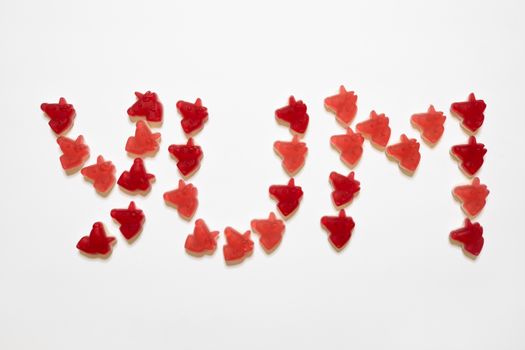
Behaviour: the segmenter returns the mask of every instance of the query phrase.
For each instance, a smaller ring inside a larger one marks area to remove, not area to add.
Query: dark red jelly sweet
[[[294,96],[290,96],[288,105],[284,107],[277,109],[275,113],[277,119],[281,122],[289,125],[290,129],[294,132],[298,134],[304,134],[307,129],[309,121],[309,117],[307,113],[307,106],[301,100],[297,101],[295,100]]]
[[[420,146],[419,142],[415,139],[410,139],[403,133],[400,138],[400,143],[395,144],[391,145],[386,148],[386,154],[391,157],[395,159],[399,164],[400,168],[411,174],[416,170],[420,161],[421,157],[419,150]]]
[[[137,121],[136,126],[135,135],[128,138],[125,149],[128,153],[139,156],[143,156],[154,155],[158,151],[161,134],[159,133],[152,133],[147,124],[143,121]]]
[[[487,151],[483,144],[476,142],[476,138],[474,136],[470,136],[467,144],[456,145],[451,148],[451,153],[460,163],[460,167],[466,175],[472,176],[480,169],[483,164],[484,160],[484,156]]]
[[[189,234],[186,239],[185,244],[185,248],[187,252],[193,255],[198,255],[211,254],[215,251],[217,244],[217,239],[220,231],[210,231],[207,226],[203,219],[197,219],[194,226],[193,234]]]
[[[143,193],[148,192],[151,188],[151,182],[155,180],[155,176],[151,174],[147,173],[143,160],[140,158],[136,158],[134,161],[132,166],[129,171],[124,171],[119,178],[117,182],[119,186],[124,189],[133,194],[138,193]]]
[[[163,118],[163,107],[158,98],[157,94],[148,90],[147,92],[143,94],[139,92],[135,92],[136,98],[137,96],[137,101],[129,108],[127,112],[130,118],[134,119],[139,118],[145,118],[149,123],[153,125],[161,123]]]
[[[291,178],[287,185],[273,185],[269,187],[269,192],[272,197],[278,201],[277,206],[282,215],[286,218],[293,214],[298,207],[303,194],[302,188],[299,186],[295,186],[294,178]]]
[[[173,157],[177,159],[177,167],[182,174],[186,177],[190,177],[192,175],[198,170],[203,154],[202,150],[200,146],[194,144],[193,138],[189,138],[186,145],[176,145],[174,144],[169,146],[168,151]]]
[[[431,104],[426,113],[415,114],[411,116],[411,122],[416,128],[420,130],[422,138],[428,143],[432,145],[436,144],[441,137],[444,131],[444,123],[446,118],[443,112],[437,111],[435,109]]]
[[[378,114],[374,111],[372,111],[368,120],[356,124],[356,131],[362,134],[366,138],[370,140],[372,144],[381,149],[384,149],[387,145],[390,137],[391,131],[389,124],[389,118],[382,114]]]
[[[178,110],[182,117],[181,124],[183,130],[187,135],[191,134],[195,134],[203,128],[204,124],[208,119],[208,113],[207,108],[203,106],[200,98],[197,98],[195,103],[187,102],[181,100],[177,102],[176,106]]]
[[[230,264],[239,263],[252,253],[254,244],[250,237],[250,232],[249,230],[242,234],[230,227],[226,227],[224,232],[225,234],[227,244],[223,246],[223,252],[225,261]]]
[[[462,244],[464,251],[474,256],[478,256],[480,253],[484,245],[483,230],[482,226],[478,223],[472,223],[467,217],[464,222],[464,227],[455,230],[450,233],[450,239],[461,244]]]
[[[482,125],[484,121],[484,112],[486,105],[484,101],[476,99],[474,93],[471,93],[469,96],[467,101],[463,102],[458,102],[452,103],[451,108],[452,115],[453,114],[462,120],[462,126],[471,133],[475,133]]]
[[[79,170],[89,157],[90,155],[89,147],[84,143],[84,139],[82,135],[80,135],[74,140],[73,140],[64,136],[60,136],[56,139],[63,154],[60,156],[60,160],[62,167],[66,172],[71,173]]]
[[[340,85],[339,94],[325,98],[324,103],[326,108],[336,114],[336,119],[341,123],[345,125],[349,125],[355,117],[357,112],[357,95],[355,95],[354,91],[347,91],[343,85]]]
[[[285,230],[285,225],[283,221],[279,219],[277,219],[275,214],[272,211],[267,219],[255,219],[251,221],[251,227],[254,232],[260,235],[259,242],[267,252],[272,252],[280,243]]]
[[[355,195],[360,191],[360,182],[354,179],[354,172],[352,172],[347,176],[345,176],[336,172],[331,172],[329,178],[331,184],[334,189],[332,193],[332,198],[335,205],[339,208],[350,204]]]
[[[97,163],[89,166],[84,167],[81,171],[81,174],[88,180],[92,182],[94,187],[96,191],[104,195],[108,193],[113,187],[116,181],[115,175],[116,171],[115,167],[111,161],[105,161],[102,156],[97,156]]]
[[[145,216],[142,210],[137,208],[134,202],[131,201],[127,209],[115,209],[111,210],[110,214],[112,218],[116,220],[120,225],[120,230],[123,235],[127,240],[131,240],[135,238],[141,231],[145,220]]]
[[[72,104],[68,104],[65,98],[61,97],[58,103],[41,103],[41,109],[50,119],[49,124],[50,128],[57,134],[61,135],[60,134],[64,133],[72,127],[75,114],[75,110]]]
[[[486,199],[489,194],[489,191],[486,185],[480,183],[479,178],[475,177],[470,185],[464,185],[455,187],[453,191],[454,196],[462,203],[462,208],[469,216],[473,217],[480,213],[484,207],[486,203]]]
[[[286,172],[291,176],[295,175],[304,165],[307,152],[308,149],[305,142],[300,142],[298,137],[299,136],[295,135],[291,142],[279,141],[274,142],[274,148],[276,152],[282,159],[282,165]]]
[[[340,135],[335,135],[330,138],[330,142],[333,147],[340,153],[340,158],[348,167],[353,167],[357,164],[361,157],[363,152],[363,146],[364,139],[362,135],[358,133],[354,133],[351,128],[347,128],[346,134]]]
[[[347,243],[351,237],[352,232],[355,226],[354,220],[350,217],[347,217],[345,211],[341,210],[338,216],[323,216],[321,219],[321,224],[325,230],[327,230],[329,234],[329,239],[332,244],[337,250],[341,250]]]
[[[96,222],[93,226],[89,236],[85,236],[80,239],[76,247],[82,252],[86,254],[95,256],[98,255],[102,256],[106,256],[110,254],[112,250],[112,246],[116,241],[115,237],[111,237],[107,236],[104,226],[101,222]]]
[[[176,208],[180,216],[189,221],[196,211],[198,204],[198,198],[197,200],[198,191],[196,187],[191,184],[186,184],[181,178],[178,184],[178,188],[174,190],[164,193],[163,197],[166,203]]]

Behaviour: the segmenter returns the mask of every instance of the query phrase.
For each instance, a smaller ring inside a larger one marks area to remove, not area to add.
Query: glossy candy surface
[[[407,172],[412,173],[416,170],[420,161],[421,157],[419,150],[420,146],[419,142],[415,139],[410,139],[403,133],[400,138],[400,143],[395,144],[391,145],[386,148],[386,154],[394,159],[398,162],[400,167]]]
[[[49,125],[53,132],[59,135],[65,132],[70,129],[73,124],[74,117],[76,112],[72,104],[68,104],[65,98],[61,97],[58,103],[41,103],[41,110],[50,118]]]
[[[148,90],[146,93],[135,92],[135,96],[137,97],[137,101],[129,108],[127,112],[130,118],[145,118],[149,123],[154,124],[158,124],[162,122],[163,116],[163,107],[158,98],[157,94]]]
[[[336,114],[336,119],[341,123],[345,125],[349,125],[355,117],[357,112],[357,95],[355,95],[354,91],[347,91],[342,84],[339,89],[339,93],[335,95],[325,98],[324,103],[326,108]]]
[[[368,120],[356,124],[356,131],[362,134],[366,138],[370,140],[375,146],[383,150],[387,145],[391,134],[391,130],[389,126],[389,118],[382,114],[378,114],[374,111],[372,111]]]
[[[60,162],[63,169],[69,172],[70,171],[78,170],[86,161],[90,155],[89,147],[84,143],[84,139],[82,135],[80,135],[74,140],[73,140],[64,136],[60,136],[57,138],[57,142],[63,154],[60,157]]]
[[[277,219],[275,214],[272,211],[267,219],[255,219],[251,221],[251,227],[254,232],[260,235],[259,242],[267,252],[273,251],[280,243],[285,230],[285,225],[283,221],[279,219]]]
[[[363,152],[363,146],[364,139],[362,135],[358,133],[354,133],[351,128],[347,128],[346,134],[340,135],[334,135],[330,138],[330,142],[333,147],[340,153],[340,158],[348,167],[353,167],[357,164],[361,157]]]
[[[277,200],[277,206],[282,215],[286,218],[292,214],[298,207],[303,194],[302,188],[300,186],[296,186],[293,178],[289,180],[288,185],[274,185],[270,186],[269,191],[270,195]]]
[[[441,137],[444,131],[444,124],[446,117],[443,112],[437,111],[435,109],[431,104],[426,113],[421,113],[415,114],[411,116],[411,122],[416,128],[420,130],[422,138],[428,143],[432,145],[436,144]]]
[[[111,161],[105,161],[102,156],[98,156],[96,164],[84,167],[81,171],[81,174],[88,180],[92,182],[94,187],[97,192],[104,194],[109,192],[113,187],[116,181],[115,175],[116,171],[115,167]]]
[[[460,163],[460,167],[467,175],[472,176],[480,169],[483,164],[484,160],[484,156],[487,151],[483,144],[477,142],[475,136],[470,136],[467,144],[456,145],[451,148],[451,153]]]
[[[164,193],[163,197],[166,203],[176,208],[180,216],[187,220],[191,219],[197,209],[198,205],[198,198],[197,200],[198,191],[196,187],[191,184],[187,184],[181,179],[178,184],[178,188],[174,190],[170,191]]]
[[[203,106],[200,98],[197,98],[195,103],[187,102],[182,100],[177,102],[176,106],[178,110],[182,117],[181,124],[183,131],[187,134],[193,134],[199,131],[203,128],[204,124],[208,119],[208,113],[207,108]]]
[[[483,230],[482,226],[478,223],[472,223],[467,217],[464,223],[464,227],[455,230],[450,233],[450,239],[459,243],[463,245],[463,249],[470,254],[477,257],[480,253],[484,245]]]
[[[350,204],[355,195],[360,191],[360,182],[354,179],[354,172],[352,172],[347,176],[345,176],[336,172],[331,172],[329,178],[331,184],[333,188],[332,197],[334,203],[337,207],[341,207]]]
[[[217,239],[219,235],[219,231],[210,231],[203,219],[198,219],[195,223],[193,234],[189,234],[186,239],[185,244],[185,248],[187,252],[197,255],[210,254],[214,252],[216,248],[217,244]]]
[[[482,125],[484,121],[484,113],[486,106],[485,102],[482,100],[477,100],[473,92],[469,96],[467,101],[462,102],[458,102],[452,103],[451,108],[452,115],[453,114],[462,120],[462,126],[471,133],[475,133]]]
[[[96,222],[93,226],[91,231],[89,235],[81,238],[77,244],[77,248],[82,252],[86,254],[93,255],[107,256],[112,250],[112,244],[116,242],[115,237],[108,237],[105,230],[104,225],[100,222]]]
[[[291,130],[298,134],[304,134],[307,129],[309,121],[309,117],[307,113],[307,106],[301,100],[297,101],[295,100],[294,96],[290,96],[288,106],[283,107],[276,110],[275,115],[277,119],[281,122],[288,124]]]
[[[136,158],[133,163],[129,171],[124,171],[119,178],[117,182],[119,186],[133,194],[138,193],[143,193],[149,191],[151,188],[151,182],[155,180],[155,176],[151,174],[147,173],[143,160],[140,158]]]
[[[351,237],[352,232],[355,226],[354,220],[350,217],[347,217],[345,211],[341,210],[338,216],[323,216],[321,219],[321,224],[325,230],[327,230],[329,234],[329,239],[332,244],[337,250],[341,250],[348,242]]]
[[[115,209],[111,210],[110,214],[112,218],[116,220],[120,225],[120,231],[127,240],[131,240],[135,238],[141,231],[145,220],[145,216],[142,210],[137,208],[134,202],[131,201],[127,209]]]
[[[171,155],[177,159],[177,167],[182,174],[186,177],[188,177],[198,170],[203,154],[202,150],[200,146],[194,144],[193,138],[189,138],[186,145],[170,145],[168,150]]]
[[[226,227],[224,232],[226,239],[227,244],[223,246],[223,250],[224,258],[227,263],[236,263],[241,262],[244,258],[248,256],[253,252],[253,248],[254,244],[250,237],[250,232],[249,230],[242,234],[230,227]]]
[[[475,177],[470,185],[466,185],[458,186],[454,188],[453,192],[454,196],[460,200],[462,204],[462,208],[469,216],[473,217],[479,214],[484,207],[486,203],[486,199],[489,194],[489,191],[486,185],[480,183],[479,178]]]
[[[282,165],[286,172],[291,176],[295,174],[303,167],[308,149],[305,142],[299,142],[299,137],[295,134],[291,142],[281,141],[276,141],[274,144],[274,148],[276,152],[282,159]]]
[[[141,120],[136,123],[135,135],[128,138],[125,148],[126,151],[134,155],[141,156],[152,155],[158,151],[161,134],[159,133],[152,133],[148,126],[144,121]]]

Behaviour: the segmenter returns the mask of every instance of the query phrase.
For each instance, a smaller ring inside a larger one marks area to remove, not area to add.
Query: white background
[[[206,2],[0,1],[0,81],[1,141],[0,349],[285,349],[521,349],[525,348],[525,252],[523,164],[525,28],[523,3],[518,1],[354,2],[246,2],[212,1]],[[177,186],[179,172],[167,153],[168,144],[185,142],[174,103],[201,97],[211,113],[208,123],[196,139],[205,152],[201,170],[190,180],[198,187],[200,204],[195,218],[204,218],[212,229],[222,230],[227,225],[246,231],[252,218],[265,218],[275,205],[266,192],[269,185],[288,181],[272,148],[274,140],[290,140],[289,131],[275,122],[273,110],[285,104],[290,93],[307,102],[311,119],[305,140],[310,148],[306,165],[296,180],[305,193],[299,212],[288,222],[282,245],[268,257],[256,242],[254,254],[241,265],[229,267],[223,263],[222,232],[216,254],[199,260],[186,254],[182,245],[193,227],[163,203],[162,193]],[[99,153],[112,160],[120,172],[132,165],[123,148],[134,128],[125,111],[135,101],[133,91],[156,90],[166,108],[160,153],[145,164],[158,178],[149,196],[133,198],[148,216],[142,236],[129,246],[108,214],[111,208],[126,206],[131,198],[116,187],[108,198],[101,198],[79,174],[68,176],[60,169],[58,146],[38,106],[43,102],[55,102],[62,95],[75,105],[77,116],[70,138],[82,133],[91,149],[91,164]],[[333,250],[318,222],[322,215],[336,215],[330,200],[329,171],[349,172],[329,144],[330,136],[344,131],[323,107],[323,98],[336,92],[341,83],[359,94],[357,122],[367,118],[371,108],[389,115],[393,142],[403,133],[420,138],[408,121],[411,114],[425,111],[430,103],[447,113],[445,134],[435,149],[421,144],[422,162],[412,179],[366,141],[363,158],[355,171],[363,190],[347,211],[357,223],[350,244],[340,253]],[[467,141],[457,119],[449,116],[450,102],[466,99],[471,90],[487,102],[486,121],[477,138],[489,148],[479,176],[491,191],[486,208],[477,220],[484,226],[485,246],[477,261],[470,260],[447,238],[450,231],[463,225],[463,213],[451,194],[452,187],[468,182],[448,153],[451,145]],[[103,221],[118,241],[109,260],[88,259],[78,253],[74,245],[95,221]]]

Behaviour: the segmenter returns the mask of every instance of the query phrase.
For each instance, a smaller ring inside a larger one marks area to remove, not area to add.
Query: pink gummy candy
[[[127,152],[134,155],[141,156],[154,155],[158,151],[161,133],[152,133],[148,126],[144,121],[141,120],[136,123],[135,135],[128,138],[125,148]]]
[[[386,148],[386,154],[395,159],[399,163],[399,167],[411,174],[416,170],[420,161],[421,157],[419,150],[420,146],[419,142],[415,139],[410,139],[403,133],[400,138],[401,142],[396,144],[391,145]]]
[[[94,187],[96,191],[102,194],[107,194],[113,187],[116,181],[115,175],[116,171],[115,167],[111,161],[105,161],[102,156],[98,156],[96,164],[84,167],[81,171],[81,174],[88,180],[92,182]]]
[[[282,159],[282,165],[286,172],[291,176],[295,175],[304,165],[307,152],[308,148],[307,149],[306,143],[299,141],[299,137],[295,134],[291,142],[279,141],[274,142],[274,148],[276,152]]]
[[[186,184],[184,180],[180,179],[178,184],[178,188],[174,190],[164,193],[163,197],[166,203],[176,208],[180,216],[187,220],[190,220],[196,211],[198,206],[198,201],[197,197],[198,193],[197,188],[190,184]]]
[[[90,156],[89,147],[84,143],[84,139],[82,135],[80,135],[74,140],[64,136],[60,136],[57,138],[57,142],[60,148],[63,153],[60,157],[60,160],[62,167],[66,172],[71,173],[79,170],[89,157]]]
[[[251,221],[251,227],[254,232],[260,235],[259,242],[267,252],[271,252],[280,244],[285,229],[285,225],[283,221],[279,219],[277,219],[275,214],[272,211],[267,219],[255,219]]]
[[[364,139],[362,135],[358,133],[354,133],[351,128],[346,129],[346,134],[340,135],[335,135],[330,138],[330,142],[333,147],[340,153],[340,158],[348,167],[353,167],[357,164],[361,157],[363,152],[363,146]]]
[[[354,91],[347,91],[343,85],[340,85],[339,94],[325,98],[324,103],[326,108],[336,114],[336,118],[341,124],[348,125],[352,122],[356,115],[357,111],[357,95],[355,95]]]
[[[254,244],[250,237],[250,232],[249,230],[242,234],[230,227],[226,227],[224,232],[226,238],[227,244],[223,246],[223,252],[225,261],[229,264],[239,263],[252,253]]]
[[[186,239],[185,244],[185,248],[187,252],[191,254],[200,256],[206,254],[211,254],[215,251],[217,244],[217,239],[220,231],[210,231],[207,226],[203,219],[197,219],[194,226],[193,234],[189,234]]]
[[[478,215],[484,207],[486,203],[486,199],[489,194],[489,191],[486,185],[480,183],[479,178],[475,177],[470,185],[464,185],[455,187],[453,191],[454,196],[462,203],[462,209],[471,217]]]
[[[414,126],[420,130],[422,138],[428,143],[432,145],[436,144],[441,137],[444,131],[444,123],[446,118],[443,112],[437,111],[435,109],[431,104],[426,113],[421,113],[412,115],[411,121]]]
[[[378,114],[374,111],[372,111],[368,120],[356,124],[356,131],[362,134],[366,138],[370,140],[372,144],[381,149],[384,149],[387,145],[390,137],[391,131],[389,124],[389,118],[382,114]]]

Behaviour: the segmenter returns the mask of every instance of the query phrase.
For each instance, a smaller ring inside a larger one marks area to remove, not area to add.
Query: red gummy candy
[[[197,188],[190,184],[186,184],[181,178],[178,184],[178,188],[174,190],[164,193],[163,197],[165,201],[168,204],[176,208],[180,216],[189,221],[196,211],[198,205],[198,201],[197,197],[198,193]]]
[[[298,207],[303,194],[302,188],[299,186],[295,186],[294,178],[291,178],[287,185],[274,185],[270,186],[269,191],[270,195],[275,198],[278,202],[277,206],[282,215],[287,219]]]
[[[251,227],[254,232],[260,235],[259,242],[267,252],[271,252],[280,244],[285,229],[285,225],[283,221],[279,219],[277,219],[275,214],[272,211],[267,219],[255,219],[251,221]]]
[[[154,155],[158,151],[161,133],[152,133],[151,131],[145,122],[141,120],[136,123],[135,135],[128,138],[125,148],[126,151],[131,154],[141,156]]]
[[[352,232],[355,226],[354,220],[350,217],[347,217],[345,211],[341,210],[338,216],[325,216],[321,218],[321,224],[325,230],[329,231],[329,239],[332,244],[337,250],[341,250],[347,243],[351,237]]]
[[[111,210],[110,214],[112,218],[116,220],[120,225],[120,230],[123,235],[127,240],[131,240],[135,238],[141,231],[145,220],[145,216],[142,210],[137,208],[134,202],[131,201],[127,209],[115,209]]]
[[[389,118],[382,114],[378,114],[374,111],[372,111],[368,120],[361,122],[356,125],[356,131],[362,134],[366,138],[370,140],[375,146],[381,149],[384,149],[388,143],[390,137],[391,131],[389,124]]]
[[[466,185],[460,186],[455,187],[453,191],[454,196],[460,200],[462,204],[462,208],[469,216],[473,217],[480,213],[484,207],[486,203],[486,199],[490,192],[489,191],[486,185],[480,183],[479,177],[475,177],[470,185]]]
[[[187,102],[181,100],[177,102],[176,106],[183,119],[181,120],[181,124],[183,131],[187,134],[195,134],[203,128],[204,124],[208,119],[208,113],[206,107],[202,106],[202,102],[200,98],[197,98],[195,103]]]
[[[90,157],[89,147],[84,143],[84,139],[82,135],[80,135],[74,140],[73,140],[64,136],[60,136],[57,138],[57,142],[60,148],[63,153],[60,157],[60,161],[63,169],[70,173],[77,171],[86,161]]]
[[[342,135],[335,135],[330,138],[330,142],[333,147],[340,153],[340,158],[346,165],[350,167],[354,167],[360,159],[364,150],[362,146],[364,139],[362,135],[358,133],[354,133],[351,128],[347,128],[347,133]]]
[[[48,123],[50,127],[55,133],[60,135],[70,129],[73,123],[73,120],[75,116],[75,110],[72,104],[68,104],[65,98],[61,97],[59,100],[59,103],[41,103],[41,109],[50,119],[49,123]]]
[[[464,222],[464,227],[453,231],[450,234],[450,239],[454,241],[458,242],[463,245],[463,249],[467,252],[474,256],[478,256],[480,253],[484,245],[483,230],[482,226],[478,223],[472,223],[467,217]]]
[[[76,247],[82,252],[86,254],[93,255],[98,255],[105,256],[110,254],[112,250],[112,244],[116,242],[115,237],[108,237],[105,230],[104,225],[100,222],[96,222],[93,226],[89,236],[85,236],[80,239]]]
[[[105,194],[109,192],[113,187],[116,181],[115,174],[116,170],[114,166],[111,161],[105,161],[102,156],[97,156],[97,163],[83,168],[80,173],[87,179],[92,182],[96,191],[100,193]]]
[[[295,174],[303,167],[308,148],[307,149],[306,143],[299,141],[299,137],[295,134],[291,142],[279,141],[274,142],[274,148],[277,153],[282,159],[282,165],[286,172],[291,176]]]
[[[403,133],[400,138],[401,142],[393,145],[388,146],[386,149],[386,154],[394,159],[398,162],[400,167],[407,172],[411,174],[416,170],[420,161],[421,156],[419,150],[420,146],[419,142],[415,139],[410,139]]]
[[[151,187],[151,182],[155,180],[155,176],[146,172],[146,169],[143,160],[140,158],[136,158],[132,166],[129,171],[124,171],[119,178],[117,182],[120,187],[134,194],[137,193],[144,193],[149,191]]]
[[[451,112],[456,116],[462,120],[462,126],[470,132],[475,133],[482,125],[484,121],[484,112],[486,105],[484,101],[476,99],[474,93],[471,93],[469,96],[467,101],[463,102],[458,102],[452,103],[451,108]]]
[[[127,112],[130,118],[144,118],[151,124],[159,124],[162,122],[163,114],[163,107],[158,98],[157,94],[153,92],[148,91],[143,94],[139,92],[135,92],[136,98],[137,96],[137,101],[129,108]]]
[[[426,113],[421,113],[412,115],[411,120],[412,124],[421,131],[421,135],[424,140],[430,144],[433,145],[437,143],[441,137],[444,131],[444,123],[446,119],[442,111],[436,111],[432,104],[430,105]]]
[[[347,91],[343,85],[341,85],[339,90],[339,94],[325,98],[324,103],[326,108],[336,114],[336,119],[341,123],[345,125],[349,125],[355,117],[357,112],[357,95],[355,95],[354,91]]]
[[[223,246],[223,250],[224,258],[226,262],[231,264],[235,263],[239,263],[252,253],[254,244],[250,237],[250,232],[249,230],[242,234],[230,227],[226,227],[224,232],[226,238],[227,244]]]
[[[193,234],[189,234],[186,239],[185,243],[185,247],[186,251],[192,254],[197,255],[211,254],[215,251],[217,244],[217,239],[220,231],[209,231],[209,230],[206,224],[203,219],[198,219],[195,223]]]
[[[291,130],[299,134],[304,134],[307,129],[309,121],[309,117],[307,113],[307,106],[301,100],[297,101],[295,100],[294,96],[290,96],[289,99],[288,106],[283,107],[276,110],[275,114],[277,119],[281,122],[288,124]]]
[[[484,160],[484,156],[487,151],[483,144],[476,142],[476,138],[474,136],[470,136],[467,144],[456,145],[451,148],[451,154],[460,161],[460,167],[467,175],[472,176],[480,169],[483,164]]]
[[[347,176],[345,176],[336,172],[331,172],[329,178],[330,181],[334,190],[332,193],[332,198],[334,203],[338,208],[350,204],[355,195],[360,191],[360,182],[354,179],[354,172],[352,172]]]
[[[180,171],[185,177],[189,177],[198,170],[203,154],[202,150],[200,146],[194,144],[193,138],[189,138],[186,145],[170,145],[168,149],[169,153],[173,155],[177,160],[177,166]]]

